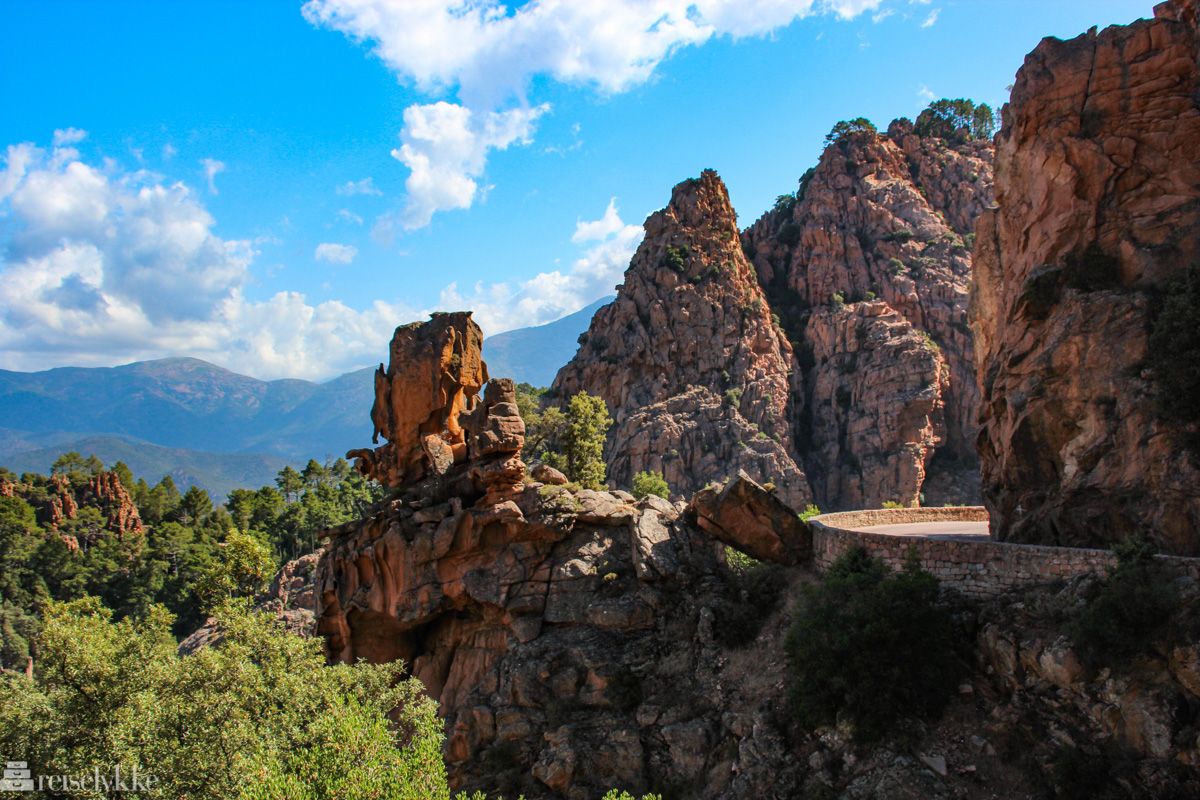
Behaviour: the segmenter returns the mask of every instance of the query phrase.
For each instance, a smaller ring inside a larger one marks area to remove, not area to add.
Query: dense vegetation
[[[36,775],[88,776],[96,769],[109,776],[115,764],[128,776],[135,769],[154,780],[150,790],[135,796],[170,798],[242,798],[252,800],[347,798],[389,798],[413,800],[449,797],[441,754],[442,735],[434,701],[428,699],[415,679],[403,677],[403,664],[325,666],[319,641],[286,634],[265,614],[254,613],[235,602],[224,602],[215,610],[224,636],[193,655],[178,656],[169,613],[157,605],[141,617],[115,621],[97,597],[65,603],[47,603],[35,679],[16,672],[0,675],[0,704],[5,708],[6,724],[0,728],[0,749],[11,757],[19,753]]]
[[[1155,560],[1153,547],[1145,540],[1131,539],[1114,548],[1118,561],[1106,578],[1093,587],[1087,602],[1071,622],[1071,634],[1082,661],[1090,667],[1126,667],[1136,658],[1152,652],[1155,642],[1181,632],[1171,630],[1178,626],[1177,618],[1191,616],[1185,609],[1182,614],[1179,592],[1161,564]],[[1183,632],[1182,638],[1192,638],[1188,632]]]
[[[792,666],[792,706],[801,724],[811,727],[844,721],[851,724],[856,740],[870,743],[891,732],[906,718],[929,718],[937,716],[947,704],[961,671],[950,614],[937,604],[938,585],[936,579],[912,562],[897,574],[858,547],[838,558],[819,583],[806,586],[785,644]]]
[[[280,472],[275,486],[233,491],[225,505],[215,505],[205,490],[193,486],[182,494],[168,475],[152,486],[118,462],[112,468],[146,525],[140,533],[114,533],[100,506],[89,500],[85,486],[105,469],[98,460],[69,452],[54,463],[51,476],[27,473],[17,477],[0,467],[0,482],[12,496],[0,496],[0,666],[22,668],[30,655],[42,612],[53,601],[70,601],[93,595],[119,618],[145,618],[155,604],[163,605],[172,617],[175,635],[184,636],[202,623],[209,610],[229,596],[250,596],[263,589],[282,562],[315,549],[315,531],[359,516],[366,505],[382,496],[378,485],[367,482],[342,459],[323,466],[312,460],[301,472],[289,467]],[[84,497],[73,517],[52,520],[55,499],[63,495]]]
[[[1200,327],[1197,310],[1200,306],[1200,267],[1193,266],[1168,286],[1161,308],[1154,321],[1149,343],[1148,352],[1157,388],[1157,402],[1161,413],[1168,418],[1187,424],[1200,420],[1200,348]],[[1200,454],[1200,443],[1193,437],[1193,450]]]

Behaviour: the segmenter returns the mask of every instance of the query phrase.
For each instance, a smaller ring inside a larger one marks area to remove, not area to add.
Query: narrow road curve
[[[876,525],[853,528],[856,532],[901,536],[914,536],[938,540],[989,541],[989,523],[985,521],[929,521],[924,522]]]

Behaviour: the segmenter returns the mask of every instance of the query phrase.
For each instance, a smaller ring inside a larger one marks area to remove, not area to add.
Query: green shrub
[[[743,392],[741,388],[736,387],[725,390],[724,397],[726,401],[731,407],[736,408],[740,407],[740,402]]]
[[[852,725],[856,741],[875,741],[908,717],[932,718],[940,714],[951,696],[961,672],[950,614],[937,605],[938,581],[911,562],[897,574],[858,547],[838,557],[819,584],[806,586],[786,641],[792,672],[791,707],[805,726],[832,724],[842,718]]]
[[[716,639],[725,647],[741,647],[754,640],[766,619],[776,607],[787,582],[787,572],[779,565],[760,562],[733,548],[725,547],[727,569],[725,590],[716,605],[714,632]]]
[[[649,495],[656,495],[665,499],[669,498],[670,492],[669,486],[662,473],[648,470],[636,473],[633,478],[632,485],[632,492],[636,498],[641,499]]]
[[[905,505],[895,501],[889,500],[883,502],[881,507],[884,509],[898,509],[905,508]]]
[[[888,260],[889,273],[897,277],[907,271],[907,268],[903,261],[898,258],[893,257]]]
[[[846,306],[845,295],[840,292],[834,292],[831,297],[831,303],[835,309],[840,310]]]
[[[1088,601],[1071,625],[1072,638],[1083,662],[1092,667],[1109,666],[1118,668],[1128,665],[1135,657],[1149,653],[1152,644],[1164,634],[1178,602],[1177,591],[1155,559],[1153,547],[1144,540],[1132,539],[1114,548],[1118,563],[1095,589]]]
[[[687,248],[682,248],[669,244],[666,248],[664,257],[662,261],[662,265],[676,272],[681,273],[685,271],[688,252]]]
[[[806,521],[822,513],[817,505],[809,503],[802,512],[799,513],[799,516],[802,521]]]

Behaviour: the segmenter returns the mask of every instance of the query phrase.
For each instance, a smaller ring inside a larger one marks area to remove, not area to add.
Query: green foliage
[[[969,99],[942,99],[932,102],[917,118],[913,130],[922,137],[932,136],[954,141],[966,141],[993,138],[997,127],[994,113],[986,103],[976,104]]]
[[[906,272],[907,268],[903,261],[898,258],[893,257],[888,259],[888,270],[891,275],[898,276]]]
[[[67,477],[72,485],[76,485],[87,482],[87,480],[103,471],[103,463],[94,455],[90,455],[85,459],[79,452],[71,451],[61,455],[51,466],[51,475],[61,475]]]
[[[524,452],[536,460],[560,470],[566,471],[566,458],[564,452],[564,444],[568,426],[567,417],[560,408],[553,406],[541,409],[542,402],[548,390],[544,388],[538,388],[526,383],[520,383],[516,388],[518,410],[526,426]]]
[[[839,144],[856,135],[865,134],[875,135],[877,131],[876,127],[867,119],[861,117],[850,120],[838,121],[824,139],[824,145]]]
[[[949,614],[937,605],[938,581],[911,562],[902,572],[894,573],[859,547],[844,554],[834,563],[819,584],[806,586],[785,644],[792,667],[792,708],[805,726],[832,724],[840,719],[851,723],[857,741],[872,742],[892,730],[901,720],[911,717],[931,718],[941,713],[956,685],[961,666],[956,656],[952,623]]]
[[[620,791],[613,789],[605,794],[602,800],[639,800],[636,796],[624,791]],[[656,794],[647,794],[641,796],[640,800],[664,800],[662,795]]]
[[[143,619],[114,621],[96,597],[68,603],[49,603],[34,681],[13,674],[0,675],[0,698],[8,723],[0,730],[0,750],[26,757],[35,773],[77,775],[118,765],[156,776],[154,797],[269,799],[395,798],[401,800],[448,797],[436,708],[415,679],[403,677],[403,664],[325,666],[319,642],[285,633],[268,617],[228,603],[216,610],[222,635],[216,643],[189,656],[177,656],[167,613],[155,607]]]
[[[714,609],[715,613],[714,635],[723,646],[733,648],[745,646],[756,638],[768,616],[777,606],[788,579],[785,570],[778,565],[763,563],[733,548],[725,547],[725,553],[728,570],[725,576],[725,588]]]
[[[670,495],[670,489],[668,484],[661,472],[649,471],[640,471],[634,475],[633,480],[632,492],[636,498],[641,499],[649,495],[656,495],[667,500]]]
[[[1150,363],[1153,369],[1157,404],[1161,414],[1169,419],[1187,423],[1200,421],[1200,341],[1200,267],[1193,265],[1179,278],[1169,285],[1161,308],[1154,321],[1148,345]]]
[[[831,304],[836,310],[840,310],[844,308],[846,304],[846,300],[845,295],[841,292],[834,292],[831,297]]]
[[[0,498],[0,666],[20,669],[33,652],[42,608],[49,600],[68,601],[92,594],[119,618],[144,617],[155,604],[164,605],[174,617],[173,632],[182,638],[203,623],[206,609],[228,596],[249,596],[261,590],[281,562],[315,549],[315,531],[361,516],[365,507],[381,496],[381,488],[352,470],[342,458],[323,465],[311,460],[302,473],[284,469],[279,482],[287,487],[289,499],[274,486],[232,491],[226,507],[215,506],[206,491],[194,486],[182,495],[168,475],[154,486],[133,477],[122,463],[112,470],[128,487],[146,528],[139,534],[119,536],[108,530],[108,517],[85,492],[75,492],[81,505],[74,518],[61,521],[55,531],[41,526],[38,519],[47,520],[50,499],[59,492],[48,477],[30,473],[13,482],[17,496]],[[67,453],[56,462],[58,471],[77,489],[96,471],[104,468],[97,460]]]
[[[884,509],[901,509],[907,507],[902,504],[896,501],[889,500],[883,502],[881,507]]]
[[[799,513],[799,517],[801,520],[806,522],[813,517],[820,515],[822,513],[817,505],[810,503],[806,505],[804,510]]]
[[[612,423],[607,407],[600,397],[581,392],[571,398],[567,405],[565,430],[563,436],[563,447],[567,476],[585,488],[600,489],[605,488],[606,472],[603,452],[606,435]]]
[[[740,407],[740,401],[743,393],[743,389],[739,387],[734,387],[724,391],[724,397],[727,404],[731,407],[736,409]]]
[[[686,247],[681,248],[673,245],[667,245],[662,261],[662,266],[666,267],[678,273],[685,272],[687,259],[689,253]]]
[[[235,529],[230,532],[220,547],[217,558],[199,576],[197,594],[207,608],[213,608],[231,598],[243,598],[252,599],[265,589],[277,568],[268,545],[252,535]]]
[[[913,230],[906,228],[900,228],[885,235],[882,239],[884,241],[903,243],[910,241],[914,236]],[[900,265],[903,266],[903,261]]]
[[[1071,625],[1071,634],[1081,658],[1089,666],[1125,667],[1136,657],[1149,653],[1154,642],[1166,633],[1172,614],[1178,606],[1178,592],[1154,557],[1154,547],[1144,540],[1131,539],[1113,549],[1119,562],[1097,587]]]
[[[795,194],[782,194],[777,197],[773,206],[774,213],[783,216],[791,216],[798,198]]]

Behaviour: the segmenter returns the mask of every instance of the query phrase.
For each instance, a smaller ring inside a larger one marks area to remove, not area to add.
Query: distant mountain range
[[[552,383],[557,371],[573,357],[578,347],[578,337],[588,329],[591,319],[599,308],[615,299],[609,295],[574,313],[553,322],[538,326],[516,329],[486,338],[483,347],[483,357],[488,366],[489,374],[494,377],[510,377],[519,382],[526,382],[536,386],[547,387]]]
[[[200,485],[221,499],[234,487],[254,488],[271,482],[285,464],[301,465],[311,458],[323,461],[370,443],[374,367],[357,370],[323,383],[289,379],[263,382],[194,358],[168,358],[108,368],[58,368],[36,373],[0,371],[0,465],[15,471],[47,472],[59,454],[72,450],[97,456],[107,464],[124,460],[136,474],[152,482],[169,473],[179,486]],[[491,375],[546,386],[575,352],[577,337],[586,329],[594,312],[607,298],[551,324],[505,332],[485,340],[484,353]]]

